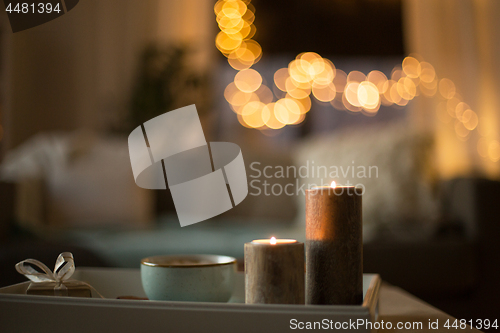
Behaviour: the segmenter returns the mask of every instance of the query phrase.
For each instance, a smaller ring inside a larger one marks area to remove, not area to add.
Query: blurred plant
[[[196,104],[198,111],[201,115],[206,112],[209,103],[208,90],[208,78],[206,74],[194,71],[189,65],[188,61],[189,49],[184,46],[174,46],[160,47],[156,45],[149,45],[143,52],[140,58],[137,80],[133,89],[129,113],[125,130],[129,132],[142,123],[168,111],[191,104]]]

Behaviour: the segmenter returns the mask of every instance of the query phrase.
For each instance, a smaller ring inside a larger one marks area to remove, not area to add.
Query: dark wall
[[[257,28],[257,32],[254,38],[261,44],[264,52],[268,54],[285,53],[299,53],[309,51],[316,52],[324,56],[329,55],[360,55],[367,56],[404,55],[402,27],[401,6],[401,0],[386,0],[382,1],[366,0],[275,0],[271,1],[261,0],[251,0],[255,8],[255,24]]]

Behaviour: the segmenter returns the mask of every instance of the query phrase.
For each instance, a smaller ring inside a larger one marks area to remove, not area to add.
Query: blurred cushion
[[[21,190],[20,201],[17,202],[19,214],[24,223],[66,226],[80,226],[130,224],[136,225],[148,223],[152,216],[152,192],[137,187],[133,179],[126,138],[102,138],[88,132],[77,132],[69,134],[46,134],[37,136],[15,150],[8,152],[0,169],[1,178],[18,183]],[[31,206],[44,207],[28,215],[27,212]]]
[[[308,177],[300,179],[301,184],[329,185],[333,179],[340,185],[355,185],[364,187],[363,202],[364,241],[374,238],[378,231],[390,229],[393,233],[407,236],[407,230],[412,230],[410,237],[415,238],[415,233],[420,233],[424,237],[431,232],[438,219],[439,201],[434,187],[435,169],[432,163],[432,138],[428,135],[411,131],[405,123],[396,122],[383,125],[364,127],[347,128],[335,133],[313,137],[301,143],[295,153],[294,160],[296,167],[308,165],[310,171]],[[298,201],[303,217],[305,213],[305,201],[303,196],[299,196]],[[317,168],[321,166],[326,167],[327,173]],[[312,173],[313,168],[316,172]]]

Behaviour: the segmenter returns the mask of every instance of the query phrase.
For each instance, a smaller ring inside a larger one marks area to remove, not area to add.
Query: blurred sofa
[[[345,132],[303,140],[294,150],[259,154],[259,149],[241,146],[249,172],[249,162],[258,161],[265,165],[301,164],[305,159],[333,165],[351,164],[353,158],[360,164],[369,163],[378,139],[379,151],[385,149],[390,158],[398,158],[391,167],[399,168],[397,177],[389,166],[385,172],[396,183],[391,187],[376,186],[381,180],[372,181],[374,191],[390,191],[398,200],[364,205],[374,211],[385,210],[385,215],[364,211],[365,219],[369,225],[364,244],[364,272],[378,272],[385,281],[399,286],[450,313],[461,318],[494,318],[492,310],[486,305],[500,296],[500,268],[499,244],[500,227],[497,221],[499,214],[496,202],[500,199],[500,182],[478,178],[461,178],[445,181],[422,176],[429,173],[421,153],[420,147],[428,145],[425,138],[418,138],[395,128],[392,135],[380,136],[373,132],[364,132],[368,139],[359,141],[356,149]],[[86,226],[81,219],[70,225],[55,225],[43,221],[38,225],[20,223],[16,210],[20,189],[26,199],[26,185],[22,182],[14,183],[5,181],[1,184],[0,235],[2,240],[0,248],[0,286],[25,280],[14,269],[15,263],[28,257],[38,259],[50,266],[60,252],[73,251],[77,266],[100,266],[139,267],[140,259],[148,255],[182,253],[218,253],[243,258],[243,243],[258,238],[276,236],[305,240],[304,221],[300,203],[304,198],[270,197],[266,198],[248,197],[238,208],[211,220],[181,229],[173,211],[156,205],[157,201],[163,202],[169,191],[151,191],[159,200],[153,199],[139,209],[146,212],[156,206],[156,218],[133,225],[133,219],[106,224],[91,222]],[[43,183],[34,189],[45,199],[51,190]],[[336,149],[339,153],[327,155],[322,162],[321,156]],[[75,161],[85,163],[84,156],[79,156]],[[120,164],[128,163],[126,154]],[[128,173],[119,171],[120,179]],[[363,160],[352,152],[364,155]],[[107,206],[101,202],[101,211]],[[413,191],[419,188],[417,196]],[[278,180],[286,183],[287,179]]]

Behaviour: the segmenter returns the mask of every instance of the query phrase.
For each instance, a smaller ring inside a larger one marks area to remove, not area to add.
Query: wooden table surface
[[[451,326],[455,318],[436,308],[408,293],[400,288],[390,285],[384,283],[381,287],[380,292],[380,299],[379,320],[388,321],[392,323],[393,328],[379,331],[404,332],[457,332],[474,331],[478,332],[478,330],[470,328],[468,325],[466,329],[445,328],[444,325],[448,319]],[[396,326],[398,322],[422,322],[422,329],[404,329],[398,330]],[[438,329],[429,329],[429,321],[435,322],[438,320]]]

